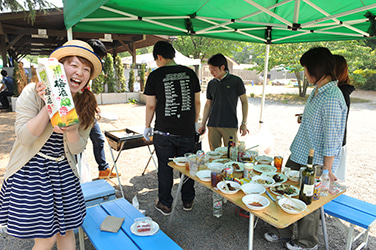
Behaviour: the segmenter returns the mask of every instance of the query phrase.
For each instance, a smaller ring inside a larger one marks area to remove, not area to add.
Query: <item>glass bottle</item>
[[[314,192],[315,176],[315,172],[313,168],[313,161],[314,149],[310,149],[309,153],[307,166],[302,172],[301,179],[302,177],[301,184],[299,198],[301,200],[307,204],[307,205],[311,204]]]
[[[230,155],[231,157],[231,149],[233,142],[233,137],[231,136],[230,135],[228,145],[227,158],[231,159]]]
[[[324,171],[323,169],[323,173],[320,178],[321,182],[321,190],[320,195],[323,196],[327,196],[329,192],[330,184],[330,182],[329,171],[325,169]]]
[[[238,149],[238,162],[242,162],[243,157],[245,154],[245,143],[244,141],[240,141],[240,143]]]
[[[222,216],[222,212],[223,200],[222,196],[218,194],[215,192],[213,192],[213,216],[217,217],[218,218]]]

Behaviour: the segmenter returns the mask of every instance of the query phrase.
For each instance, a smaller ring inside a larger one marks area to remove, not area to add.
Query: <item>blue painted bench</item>
[[[351,249],[353,243],[363,235],[363,241],[356,249],[360,249],[367,246],[368,242],[368,236],[370,228],[376,224],[376,205],[354,198],[343,194],[338,197],[325,205],[324,204],[324,209],[325,213],[342,220],[349,222],[350,226],[347,238],[347,242],[346,249],[349,250]],[[364,229],[358,235],[354,236],[354,225],[358,226]]]
[[[158,249],[177,249],[181,250],[182,248],[178,245],[168,236],[160,230],[155,234],[151,236],[139,236],[132,234],[130,228],[136,218],[143,217],[145,216],[141,213],[124,198],[119,199],[103,203],[87,208],[87,215],[83,224],[82,228],[92,243],[95,248],[99,250],[130,249],[155,250]],[[125,219],[120,230],[116,233],[105,232],[100,230],[100,226],[107,215],[110,215],[123,218]],[[84,247],[83,240],[80,237],[80,244],[82,250]]]

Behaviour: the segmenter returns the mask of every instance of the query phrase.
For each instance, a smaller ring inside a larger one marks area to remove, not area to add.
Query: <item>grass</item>
[[[265,97],[266,100],[283,103],[286,104],[305,104],[309,96],[310,95],[305,95],[305,97],[301,97],[297,94],[266,94]],[[351,99],[351,103],[366,103],[371,101],[367,100],[366,100],[358,98],[349,98]],[[255,95],[254,93],[250,93],[249,96],[250,97],[259,98],[263,97],[260,95]]]

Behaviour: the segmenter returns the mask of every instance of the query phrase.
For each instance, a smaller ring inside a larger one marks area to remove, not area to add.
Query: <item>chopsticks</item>
[[[302,210],[298,211],[304,215],[303,211],[308,212],[309,212],[309,209],[307,208],[302,209],[301,206],[300,204],[296,202],[296,201],[286,194],[284,194],[282,195],[288,199],[293,202],[298,209],[300,209]]]

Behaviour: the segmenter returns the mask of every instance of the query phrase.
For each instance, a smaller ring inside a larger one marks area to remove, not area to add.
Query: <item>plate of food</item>
[[[254,183],[246,183],[241,186],[242,191],[247,195],[248,194],[263,194],[265,192],[265,188],[262,185]]]
[[[254,176],[252,179],[252,183],[260,184],[261,185],[265,188],[267,188],[274,184],[275,183],[274,179],[268,176],[266,176],[260,175],[262,176]]]
[[[226,194],[234,194],[238,192],[240,190],[241,186],[239,183],[232,181],[221,181],[217,184],[217,188],[222,192]],[[229,191],[226,190],[225,183],[229,189]]]
[[[278,184],[286,182],[288,179],[289,178],[285,175],[281,173],[274,173],[270,172],[266,172],[261,175],[263,176],[268,176],[274,179],[275,183]]]
[[[233,161],[231,159],[225,158],[221,158],[219,159],[215,159],[211,162],[216,163],[220,163],[224,164]]]
[[[269,200],[265,197],[259,194],[249,194],[244,196],[243,196],[242,200],[243,202],[249,209],[254,210],[261,210],[265,208],[270,205],[270,204]]]
[[[173,161],[176,165],[181,167],[185,166],[186,162],[187,161],[185,157],[176,157],[172,159],[174,160]]]
[[[292,214],[296,214],[300,213],[307,208],[307,205],[302,201],[298,199],[292,198],[282,198],[278,200],[278,203],[282,210],[287,213]]]
[[[144,218],[139,218],[135,219],[135,221],[131,226],[130,228],[132,233],[138,236],[149,236],[153,235],[158,232],[160,226],[149,217],[142,217]]]
[[[210,159],[208,160],[212,160],[220,158],[222,155],[221,153],[214,151],[210,151],[206,153],[206,156]]]
[[[215,149],[215,151],[221,153],[223,155],[227,155],[228,151],[228,147],[219,147]]]
[[[234,171],[236,172],[240,172],[244,171],[244,163],[233,161],[231,161],[224,164],[225,167],[230,166],[232,166]]]
[[[211,180],[211,170],[201,170],[197,172],[196,175],[200,180],[206,182],[210,182]]]
[[[254,168],[255,171],[262,173],[270,172],[275,173],[277,170],[278,169],[273,166],[269,165],[263,165],[257,164],[259,165],[255,165]]]
[[[265,156],[265,155],[263,156],[256,156],[255,158],[258,164],[265,165],[270,165],[271,163],[271,162],[275,159],[269,156]]]
[[[299,195],[299,190],[298,188],[294,186],[289,184],[284,183],[282,184],[277,184],[273,186],[270,188],[271,192],[275,194],[276,195],[282,195],[286,194],[286,195],[290,196],[290,197]]]

